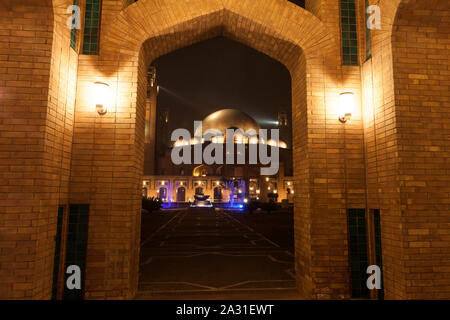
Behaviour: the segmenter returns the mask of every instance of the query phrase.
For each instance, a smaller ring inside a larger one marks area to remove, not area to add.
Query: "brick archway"
[[[141,176],[143,157],[143,108],[147,66],[159,56],[192,43],[218,35],[224,35],[269,55],[287,66],[292,77],[295,163],[295,239],[298,285],[305,298],[349,298],[349,274],[346,208],[381,208],[384,286],[387,298],[448,298],[448,212],[448,153],[444,153],[448,145],[448,103],[439,99],[448,95],[448,75],[435,73],[448,59],[448,54],[437,43],[448,38],[447,23],[431,17],[429,6],[444,5],[436,16],[448,15],[448,1],[426,0],[370,0],[381,7],[382,29],[372,31],[372,57],[361,67],[341,68],[339,44],[334,38],[338,32],[337,0],[325,8],[322,1],[306,0],[308,12],[284,0],[133,0],[112,1],[104,12],[99,56],[80,56],[69,47],[70,31],[66,26],[67,8],[73,0],[0,0],[1,13],[0,31],[10,36],[0,47],[6,49],[0,70],[0,103],[7,116],[1,119],[2,167],[0,262],[0,296],[10,298],[50,298],[58,206],[87,203],[90,207],[85,298],[132,298],[136,290],[138,271]],[[337,96],[342,90],[363,91],[364,105],[362,118],[358,110],[346,126],[336,122]],[[107,114],[100,117],[93,109],[90,89],[94,81],[108,82],[113,90],[115,99]],[[406,30],[412,30],[425,41],[404,41]],[[408,59],[417,59],[422,53],[421,62],[428,61],[426,72]],[[358,139],[363,136],[367,147],[364,153]],[[432,40],[425,49],[415,46]],[[405,52],[418,56],[404,59]],[[366,199],[360,198],[365,189]]]
[[[115,295],[119,297],[132,297],[136,289],[138,268],[140,208],[139,200],[142,182],[144,119],[147,67],[157,57],[184,46],[219,35],[224,35],[264,53],[284,64],[292,76],[293,133],[296,191],[296,265],[299,288],[304,295],[311,298],[346,297],[349,293],[345,256],[347,237],[346,233],[345,204],[337,197],[327,192],[327,178],[323,179],[323,174],[341,181],[346,179],[338,169],[328,174],[323,168],[336,166],[336,162],[327,157],[327,148],[333,148],[331,140],[325,136],[325,124],[328,118],[337,119],[336,103],[339,92],[343,90],[340,66],[340,51],[337,42],[319,19],[309,12],[287,1],[273,0],[254,1],[250,0],[198,0],[185,4],[179,1],[156,1],[141,0],[127,7],[109,25],[104,25],[99,57],[80,57],[80,68],[93,70],[88,74],[80,76],[78,83],[77,113],[88,114],[92,110],[87,99],[91,82],[106,81],[114,90],[117,104],[100,122],[106,125],[100,129],[103,136],[114,137],[121,136],[122,141],[101,142],[91,138],[90,148],[96,149],[96,143],[113,151],[111,156],[96,151],[89,159],[72,164],[71,202],[91,204],[90,237],[110,237],[107,225],[119,227],[113,220],[127,212],[127,221],[122,230],[123,251],[120,255],[113,245],[87,257],[87,297]],[[82,176],[87,166],[95,166],[100,172],[96,173],[96,179],[111,179],[116,182],[114,187],[99,192],[97,183]],[[73,144],[73,158],[82,158],[87,145]],[[317,241],[311,235],[314,230],[330,223],[335,226],[327,230],[322,230]],[[100,126],[95,117],[82,118],[83,126]],[[322,273],[325,259],[342,261],[341,265],[327,262],[326,267],[329,273]],[[125,275],[120,280],[107,278],[113,272]],[[324,210],[320,203],[328,199],[332,204],[330,208]],[[89,268],[89,258],[96,262],[96,268]],[[313,187],[324,191],[313,194]],[[313,157],[322,157],[323,161],[314,161]],[[101,169],[100,158],[106,167]],[[327,140],[330,146],[322,148]],[[330,247],[339,248],[331,253]],[[101,282],[102,286],[89,286]],[[83,140],[84,133],[78,135]]]

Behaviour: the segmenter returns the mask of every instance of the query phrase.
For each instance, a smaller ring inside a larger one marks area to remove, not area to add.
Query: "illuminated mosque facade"
[[[234,136],[234,150],[229,150],[225,147],[227,139],[226,134],[220,135],[230,129],[259,133],[261,128],[257,121],[244,112],[236,109],[222,109],[211,114],[202,121],[203,132],[218,132],[217,136],[212,136],[207,142],[203,139],[192,138],[189,142],[183,140],[167,143],[171,136],[167,132],[169,117],[165,109],[154,113],[153,119],[148,117],[146,132],[151,133],[146,145],[146,154],[155,155],[145,159],[142,193],[144,198],[158,198],[168,206],[183,206],[193,201],[195,195],[209,195],[212,202],[216,205],[235,205],[239,206],[250,201],[293,203],[294,193],[294,182],[292,172],[292,152],[287,143],[283,141],[284,133],[290,130],[289,125],[284,113],[280,113],[278,123],[280,139],[267,139],[267,142],[257,135],[248,137],[237,132]],[[188,145],[194,154],[193,149],[200,144],[203,151],[209,143],[220,144],[224,150],[224,157],[229,156],[230,151],[236,159],[244,149],[245,164],[236,164],[241,162],[235,160],[232,165],[228,160],[212,164],[185,164],[175,165],[171,159],[173,148]],[[248,161],[250,148],[253,143],[271,150],[279,153],[279,159],[276,164],[279,168],[277,174],[265,176],[261,174],[261,168],[268,166],[260,164],[252,164]],[[148,109],[155,105],[156,99],[148,99]],[[157,126],[160,128],[157,136],[155,130]],[[157,94],[157,85],[153,93]],[[159,149],[151,153],[152,148]],[[152,113],[149,109],[147,115]],[[157,143],[151,143],[156,139]]]

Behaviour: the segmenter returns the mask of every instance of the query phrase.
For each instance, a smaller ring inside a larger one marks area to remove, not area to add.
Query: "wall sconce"
[[[111,98],[112,97],[109,86],[108,84],[100,82],[95,82],[93,88],[93,98],[96,109],[99,115],[103,115],[107,113],[109,104],[110,104]]]
[[[355,106],[354,93],[350,92],[344,92],[340,94],[340,110],[339,119],[342,123],[346,123],[351,117],[355,109]]]

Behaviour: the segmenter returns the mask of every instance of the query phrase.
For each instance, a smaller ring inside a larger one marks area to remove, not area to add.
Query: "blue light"
[[[172,203],[162,203],[162,206],[160,206],[164,209],[169,209],[173,207]]]

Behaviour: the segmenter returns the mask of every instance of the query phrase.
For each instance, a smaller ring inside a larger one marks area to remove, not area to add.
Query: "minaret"
[[[288,113],[287,111],[279,111],[278,114],[278,128],[280,131],[280,137],[279,135],[280,140],[284,141],[288,144],[288,148],[290,148],[291,147],[288,140],[289,134],[289,130],[291,130],[291,128]]]
[[[146,110],[145,117],[145,134],[144,157],[144,175],[151,175],[155,174],[156,138],[156,119],[158,87],[156,80],[156,67],[150,67],[148,72],[147,79],[148,84],[147,87]]]

